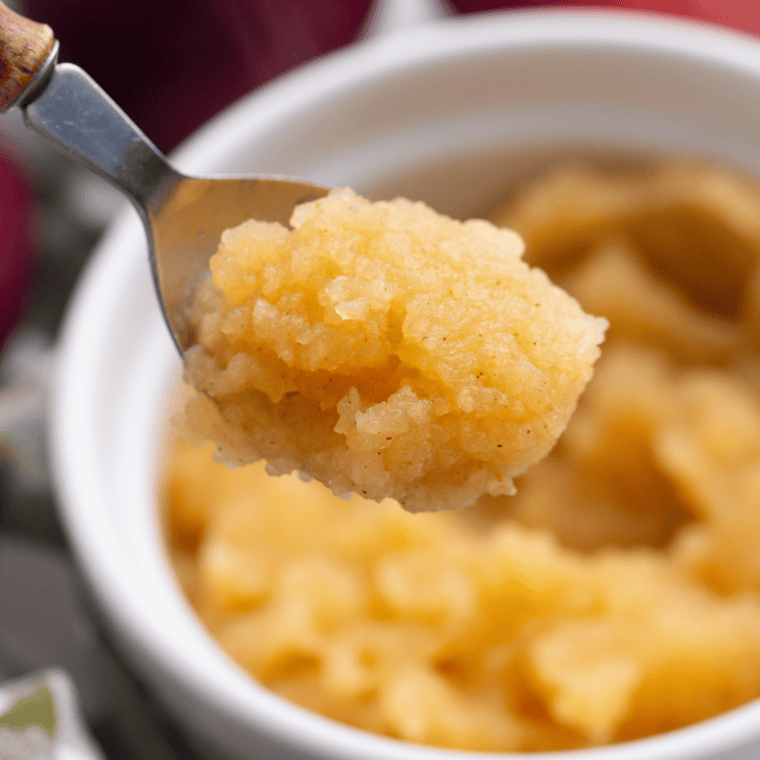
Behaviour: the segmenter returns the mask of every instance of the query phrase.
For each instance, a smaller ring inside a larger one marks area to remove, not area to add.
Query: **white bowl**
[[[486,205],[509,182],[566,151],[692,153],[733,164],[760,177],[760,46],[747,37],[657,17],[620,14],[539,12],[489,15],[448,20],[383,36],[315,62],[249,96],[208,124],[174,156],[175,164],[190,172],[258,172],[288,174],[330,185],[348,185],[373,197],[403,195],[428,201],[441,211],[461,216]],[[125,654],[180,722],[214,757],[382,760],[440,760],[444,757],[483,758],[483,754],[452,752],[402,743],[342,726],[289,704],[258,686],[215,645],[181,595],[163,553],[156,504],[158,466],[170,399],[181,369],[153,293],[142,230],[135,214],[128,210],[119,217],[99,247],[73,299],[62,336],[51,406],[52,452],[62,513],[73,545],[113,633]],[[596,750],[531,755],[546,760],[686,760],[760,757],[760,700],[701,724],[654,738]]]

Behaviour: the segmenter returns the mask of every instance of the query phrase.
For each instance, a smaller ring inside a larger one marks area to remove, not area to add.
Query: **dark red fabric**
[[[0,155],[0,351],[11,330],[22,313],[24,304],[24,295],[30,279],[31,267],[31,250],[28,231],[29,212],[31,197],[30,189],[25,179],[18,170]]]
[[[755,0],[601,0],[597,2],[580,0],[567,0],[555,3],[530,0],[507,2],[492,0],[450,0],[451,4],[460,12],[468,13],[508,8],[570,8],[585,7],[651,11],[706,21],[753,33],[760,33],[760,2]]]
[[[79,64],[101,85],[162,150],[167,151],[228,104],[272,78],[323,53],[348,44],[357,36],[372,0],[175,0],[161,3],[154,0],[26,0],[27,15],[52,27],[60,44],[60,60]]]

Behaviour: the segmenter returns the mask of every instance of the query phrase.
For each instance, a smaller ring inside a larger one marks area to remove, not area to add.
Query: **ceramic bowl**
[[[454,216],[468,216],[487,206],[505,187],[568,153],[628,155],[694,154],[734,165],[760,178],[760,45],[741,35],[661,17],[581,12],[499,13],[445,20],[383,35],[309,64],[243,99],[199,131],[173,158],[178,167],[192,173],[274,173],[300,177],[328,185],[349,185],[372,198],[406,195]],[[70,539],[119,648],[189,734],[214,758],[256,758],[356,760],[482,760],[484,755],[412,745],[345,727],[292,705],[257,685],[217,647],[184,600],[164,555],[157,505],[157,478],[171,400],[181,366],[159,312],[150,277],[143,233],[135,213],[128,208],[109,229],[74,295],[61,338],[51,405],[51,448],[61,510]],[[649,739],[594,750],[531,755],[542,760],[734,760],[760,756],[760,700],[698,725]]]

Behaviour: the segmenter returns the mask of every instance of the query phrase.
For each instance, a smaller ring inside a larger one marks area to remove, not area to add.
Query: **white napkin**
[[[89,734],[79,708],[76,692],[70,678],[61,669],[51,669],[30,674],[24,677],[0,684],[0,760],[105,760],[104,756]]]

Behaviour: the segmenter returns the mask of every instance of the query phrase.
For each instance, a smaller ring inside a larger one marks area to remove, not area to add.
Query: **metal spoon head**
[[[178,350],[182,353],[196,341],[184,315],[192,291],[199,278],[208,270],[209,259],[218,248],[223,231],[250,219],[287,225],[296,205],[325,196],[329,192],[328,188],[299,181],[269,177],[255,178],[246,177],[206,178],[176,175],[161,186],[147,205],[147,228],[152,272],[164,315]]]
[[[207,271],[209,258],[216,251],[223,231],[250,219],[287,224],[297,203],[325,196],[329,189],[302,181],[273,177],[246,177],[208,178],[186,176],[176,170],[166,158],[86,73],[72,64],[55,64],[54,59],[44,89],[33,93],[34,98],[23,106],[26,123],[41,135],[76,161],[112,183],[133,202],[145,226],[149,246],[151,267],[160,303],[174,341],[181,353],[195,341],[184,320],[184,308],[192,286],[202,272]]]

